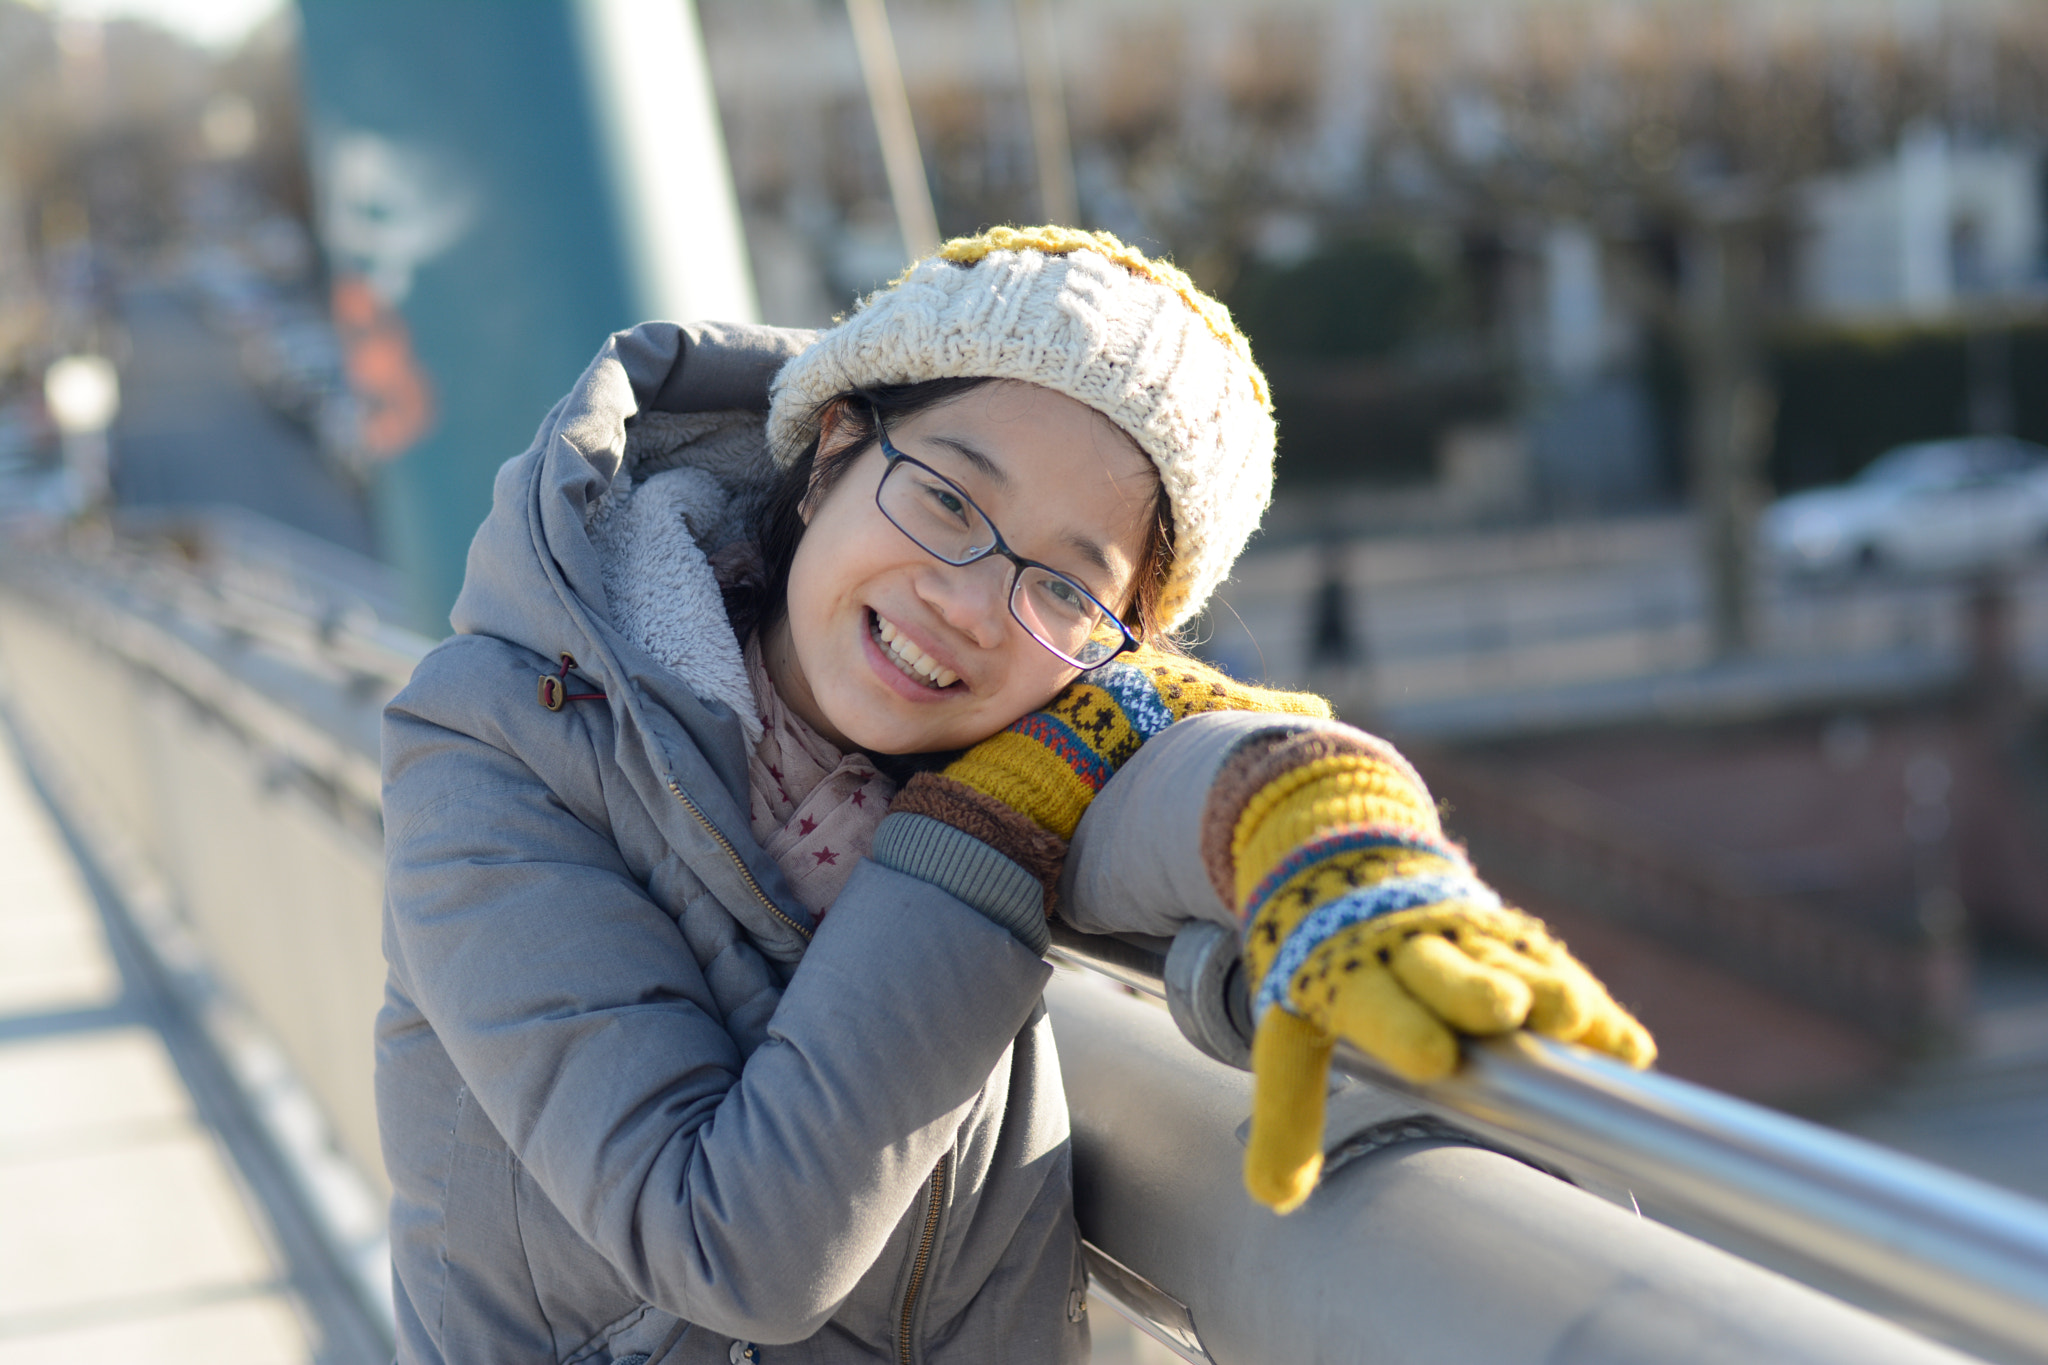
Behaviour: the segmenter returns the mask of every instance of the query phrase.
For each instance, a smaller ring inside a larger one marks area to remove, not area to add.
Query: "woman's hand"
[[[1330,707],[1318,697],[1249,687],[1189,658],[1141,649],[1077,677],[1047,705],[973,747],[939,773],[919,773],[898,792],[877,839],[876,856],[893,868],[945,885],[1012,930],[1025,944],[1042,953],[1049,939],[1047,918],[1072,834],[1096,793],[1143,744],[1175,721],[1202,711],[1245,710],[1328,717]],[[958,849],[957,834],[964,834],[1002,855],[1015,869],[993,868]],[[1028,913],[1014,883],[1037,884]]]
[[[1320,698],[1245,685],[1193,659],[1145,647],[1080,675],[1047,705],[977,745],[943,770],[943,776],[1005,805],[1062,840],[1069,839],[1095,795],[1144,742],[1187,715],[1224,710],[1285,713],[1328,718],[1330,707]]]
[[[1282,740],[1227,769],[1210,804],[1228,820],[1230,897],[1241,916],[1256,1028],[1253,1044],[1254,1103],[1245,1177],[1252,1196],[1284,1214],[1308,1198],[1319,1173],[1328,1063],[1336,1039],[1346,1039],[1411,1080],[1440,1079],[1458,1065],[1458,1035],[1487,1036],[1522,1028],[1610,1053],[1639,1068],[1651,1064],[1656,1046],[1647,1033],[1536,919],[1502,904],[1444,835],[1427,791],[1399,754],[1364,735],[1323,732]]]

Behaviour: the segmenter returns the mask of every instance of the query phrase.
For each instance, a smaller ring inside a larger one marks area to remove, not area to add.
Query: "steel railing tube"
[[[1915,1314],[2027,1360],[2048,1361],[2048,1205],[1850,1136],[1654,1072],[1640,1073],[1583,1049],[1519,1035],[1467,1044],[1465,1065],[1455,1077],[1429,1084],[1406,1083],[1349,1046],[1339,1047],[1336,1064],[1349,1075],[1601,1172],[1642,1194],[1788,1252],[1879,1293]],[[1186,967],[1174,981],[1156,940],[1110,940],[1062,929],[1055,944],[1064,958],[1173,1001],[1175,1017],[1201,1050],[1228,1062],[1215,1045],[1216,1020],[1232,1015],[1232,1002],[1189,1002]],[[1175,950],[1176,966],[1231,947],[1229,930],[1191,925],[1204,951]],[[1224,979],[1212,966],[1202,979]]]
[[[1929,1316],[2048,1361],[2048,1205],[1911,1157],[1664,1075],[1639,1073],[1579,1049],[1517,1036],[1470,1047],[1460,1075],[1435,1085],[1404,1087],[1361,1056],[1345,1057],[1346,1069],[1603,1168],[1643,1191],[1742,1233],[1762,1239],[1885,1293]]]

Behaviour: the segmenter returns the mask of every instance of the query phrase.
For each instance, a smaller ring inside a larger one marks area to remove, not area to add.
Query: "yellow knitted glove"
[[[1144,743],[1174,722],[1196,713],[1214,711],[1276,712],[1323,718],[1331,715],[1329,704],[1319,697],[1251,687],[1189,658],[1143,647],[1081,675],[1048,705],[974,747],[945,768],[942,774],[1024,815],[1062,840],[1070,839],[1083,814],[1103,785]]]
[[[1641,1068],[1656,1056],[1652,1038],[1536,919],[1503,905],[1443,834],[1434,806],[1413,770],[1394,751],[1366,738],[1324,734],[1298,737],[1254,757],[1225,783],[1241,794],[1229,838],[1233,888],[1242,919],[1256,1028],[1252,1051],[1255,1090],[1245,1176],[1251,1196],[1285,1214],[1305,1200],[1319,1177],[1328,1064],[1336,1039],[1344,1038],[1411,1080],[1437,1079],[1457,1068],[1459,1034],[1486,1036],[1523,1028],[1605,1051]]]

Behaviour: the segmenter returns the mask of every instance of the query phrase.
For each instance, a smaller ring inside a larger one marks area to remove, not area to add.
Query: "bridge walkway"
[[[0,1365],[39,1365],[52,1360],[134,1360],[160,1365],[318,1365],[365,1360],[382,1351],[342,1300],[273,1152],[261,1140],[225,1068],[158,979],[129,927],[77,856],[7,736],[0,735],[0,1211]]]

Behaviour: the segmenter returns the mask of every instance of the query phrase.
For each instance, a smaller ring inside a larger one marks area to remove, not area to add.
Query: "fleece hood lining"
[[[734,633],[710,558],[727,545],[751,535],[775,476],[765,452],[764,414],[748,411],[681,413],[642,411],[627,423],[623,459],[616,475],[586,509],[584,524],[597,553],[612,625],[681,679],[696,697],[725,704],[738,719],[749,745],[759,742],[764,729],[745,670],[741,643]]]

